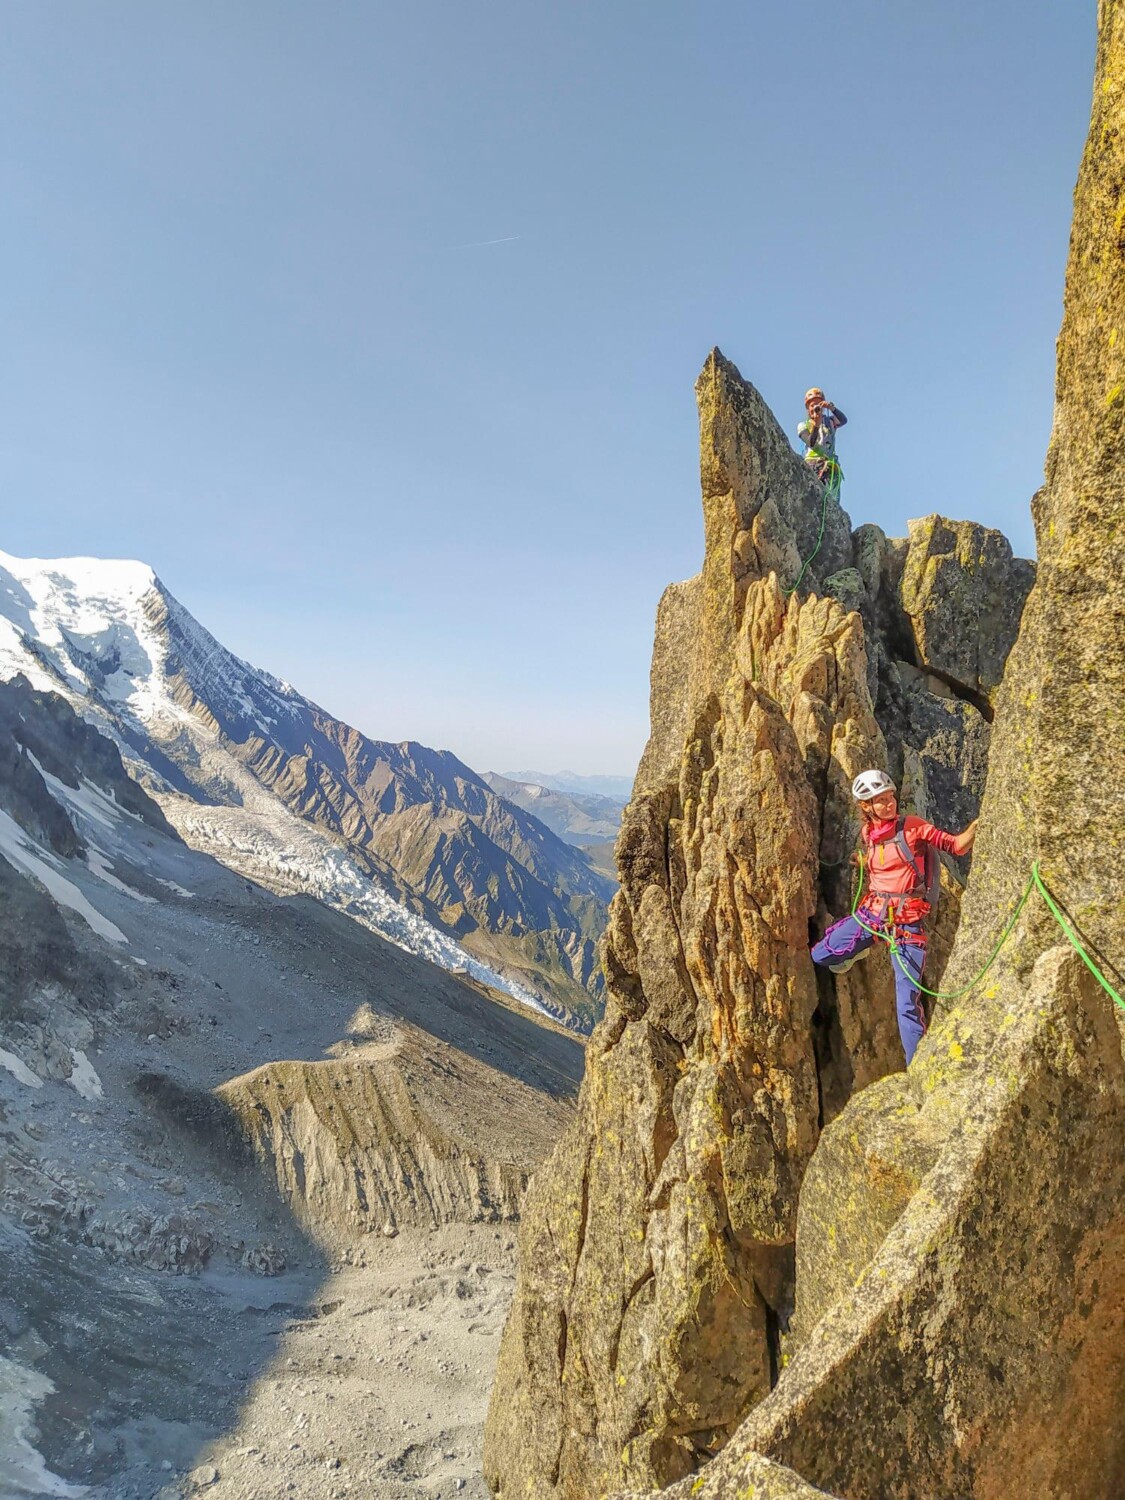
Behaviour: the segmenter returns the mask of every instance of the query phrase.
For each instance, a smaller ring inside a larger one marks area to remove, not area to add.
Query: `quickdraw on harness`
[[[874,922],[878,922],[878,928],[867,927],[859,913],[853,913],[860,926],[889,942],[893,940],[898,947],[909,946],[925,947],[927,942],[926,933],[917,930],[925,915],[912,913],[906,905],[910,898],[893,896],[885,893],[870,893],[863,907],[863,913]],[[873,905],[880,902],[880,910],[876,911]]]
[[[822,501],[819,530],[815,546],[803,563],[795,581],[786,591],[787,596],[795,593],[822,544],[825,531],[828,505],[830,500],[838,503],[843,479],[842,469],[835,454],[809,445],[804,460],[811,465],[815,459],[818,476],[822,483]]]

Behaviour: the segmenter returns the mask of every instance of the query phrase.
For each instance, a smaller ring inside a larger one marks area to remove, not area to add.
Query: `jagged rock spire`
[[[846,907],[852,776],[869,764],[907,765],[916,802],[934,796],[927,769],[975,806],[973,745],[988,743],[982,714],[911,660],[918,653],[900,593],[909,549],[867,529],[853,540],[846,515],[810,474],[758,393],[716,349],[697,380],[706,547],[701,574],[666,591],[658,615],[652,670],[651,732],[617,847],[621,883],[604,949],[608,1017],[591,1042],[578,1118],[527,1193],[521,1237],[521,1271],[486,1432],[485,1473],[501,1496],[585,1498],[624,1484],[656,1485],[696,1469],[719,1449],[776,1378],[790,1309],[798,1190],[820,1130],[854,1090],[902,1065],[886,959],[835,982],[814,976],[807,953],[810,924]],[[996,559],[1008,567],[1011,552],[994,533],[936,519],[927,536],[954,536],[959,554],[943,563],[970,592],[997,588]],[[799,593],[789,593],[819,533],[823,509],[825,538]],[[975,584],[960,556],[991,559]],[[872,699],[873,685],[886,712],[881,726]],[[920,587],[920,619],[931,607]]]
[[[681,1500],[734,1500],[750,1490],[768,1500],[793,1494],[794,1476],[830,1494],[865,1500],[954,1495],[969,1500],[1031,1494],[1047,1500],[1125,1494],[1125,1269],[1125,1017],[1095,982],[1038,900],[1028,911],[986,983],[945,1007],[907,1074],[885,1078],[853,1101],[823,1135],[802,1187],[797,1236],[796,1349],[777,1386],[704,1473],[665,1492]],[[1093,118],[1077,189],[1058,368],[1056,417],[1044,488],[1034,501],[1040,568],[998,698],[981,836],[949,982],[967,982],[979,971],[1036,859],[1094,955],[1120,986],[1125,934],[1120,813],[1125,797],[1125,177],[1125,0],[1101,0]]]

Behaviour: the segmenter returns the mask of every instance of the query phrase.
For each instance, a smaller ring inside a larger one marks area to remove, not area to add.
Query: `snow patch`
[[[0,1048],[0,1066],[10,1071],[19,1082],[33,1088],[42,1088],[43,1080],[36,1074],[16,1055]]]
[[[74,1500],[88,1493],[88,1487],[69,1483],[51,1472],[28,1436],[34,1429],[32,1407],[56,1390],[53,1382],[41,1373],[27,1368],[4,1356],[0,1356],[0,1494],[11,1496],[51,1496]]]
[[[68,1082],[82,1098],[92,1101],[102,1098],[104,1091],[100,1078],[85,1052],[79,1049],[70,1048],[73,1066]]]
[[[33,638],[42,656],[76,694],[93,697],[96,689],[110,702],[125,708],[141,722],[173,706],[164,685],[166,641],[145,612],[145,601],[158,589],[154,571],[142,563],[85,558],[20,559],[0,551],[0,612],[15,626],[17,635]]]
[[[87,863],[92,873],[107,884],[118,890],[137,902],[147,904],[157,904],[156,898],[140,892],[126,884],[113,874],[107,855],[90,843],[87,849]]]
[[[45,888],[58,905],[68,908],[83,918],[95,933],[111,942],[127,944],[128,940],[123,932],[93,907],[81,891],[48,863],[47,858],[6,811],[0,810],[0,852],[21,872],[38,880]]]
[[[196,893],[186,889],[174,881],[160,877],[153,877],[159,884],[172,891],[185,899],[195,899]]]
[[[69,812],[74,812],[92,822],[111,830],[120,821],[123,811],[114,799],[83,777],[78,788],[70,787],[44,768],[32,752],[26,751],[29,759],[44,781],[55,800]]]

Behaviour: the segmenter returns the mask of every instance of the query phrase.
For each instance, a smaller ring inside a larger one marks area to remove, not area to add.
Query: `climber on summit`
[[[924,966],[927,940],[924,924],[938,898],[940,871],[937,850],[960,856],[972,849],[977,827],[976,820],[960,834],[951,834],[916,816],[899,816],[896,790],[892,779],[882,770],[864,770],[853,782],[852,791],[861,815],[862,860],[869,870],[870,888],[855,913],[833,924],[811,951],[812,960],[836,973],[843,973],[868,951],[879,935],[895,939],[892,954],[900,1035],[908,1065],[926,1028],[918,987]]]
[[[835,453],[836,431],[847,422],[846,415],[825,398],[824,392],[819,388],[812,388],[805,395],[807,420],[798,427],[798,436],[806,445],[805,462],[812,467],[823,484],[838,491],[843,475]]]

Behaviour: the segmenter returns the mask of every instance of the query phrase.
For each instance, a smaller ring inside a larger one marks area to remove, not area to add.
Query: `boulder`
[[[911,625],[918,666],[946,681],[953,691],[988,704],[1002,683],[1006,661],[1017,636],[1024,603],[1034,579],[1034,564],[1014,557],[1010,545],[1000,532],[969,522],[952,522],[936,514],[909,523],[909,540],[900,587],[901,606]]]

